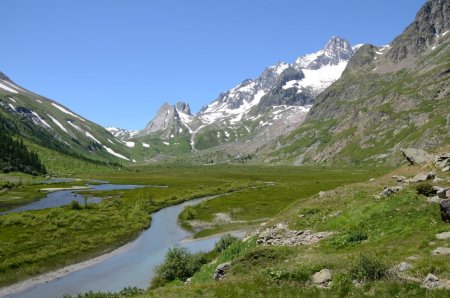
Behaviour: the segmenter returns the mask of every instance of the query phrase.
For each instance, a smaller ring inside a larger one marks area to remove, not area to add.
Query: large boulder
[[[319,286],[324,287],[329,287],[332,280],[332,275],[330,270],[328,269],[322,269],[321,271],[314,273],[312,277],[311,278],[312,283]]]
[[[418,164],[423,164],[429,162],[433,160],[434,156],[428,153],[422,149],[412,148],[407,148],[405,149],[400,149],[400,150],[405,158],[411,165]]]
[[[440,207],[441,219],[445,222],[450,223],[450,199],[445,199],[440,202]]]

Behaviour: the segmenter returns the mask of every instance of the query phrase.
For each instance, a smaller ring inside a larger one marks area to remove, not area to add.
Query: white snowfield
[[[109,154],[110,152],[110,154],[122,159],[127,160],[129,161],[130,160],[126,157],[114,151],[110,148],[106,146],[103,145],[103,146],[106,150]]]
[[[99,140],[95,138],[92,134],[87,131],[85,133],[87,137],[91,138],[91,139],[100,144],[102,144]]]
[[[134,148],[135,147],[135,143],[133,142],[125,142],[125,144],[127,147]]]
[[[315,70],[316,69],[302,69],[305,76],[302,80],[292,80],[287,82],[282,88],[286,89],[295,88],[293,87],[299,88],[298,93],[300,93],[303,88],[312,88],[318,93],[322,92],[334,82],[339,79],[346,67],[348,62],[347,61],[343,61],[336,65],[327,65]]]
[[[79,126],[75,125],[72,121],[68,120],[67,121],[69,125],[70,125],[77,130],[81,132],[83,131]]]
[[[62,130],[67,133],[68,133],[67,129],[56,119],[49,114],[46,115],[51,118],[51,119],[54,123],[55,124]]]
[[[14,99],[10,97],[8,97],[12,102],[16,103],[18,102]]]
[[[146,148],[150,148],[150,145],[146,143],[142,143],[142,146]]]
[[[15,106],[12,104],[10,103],[8,104],[11,109],[15,111],[17,111]]]
[[[65,113],[72,116],[77,118],[84,122],[85,122],[85,120],[79,116],[58,105],[54,103],[52,103],[52,105],[64,113]]]
[[[7,82],[3,80],[0,83],[0,88],[1,88],[9,92],[17,94],[19,92],[14,89],[10,87],[5,84]]]
[[[39,116],[39,114],[38,114],[34,111],[32,111],[32,113],[37,119],[38,117],[38,120],[46,126],[51,129],[53,129],[46,121]],[[35,124],[39,124],[38,122],[33,119],[33,121]]]

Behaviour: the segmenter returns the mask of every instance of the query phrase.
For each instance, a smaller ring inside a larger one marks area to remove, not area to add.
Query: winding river
[[[6,297],[28,297],[32,298],[41,297],[60,297],[65,294],[73,295],[89,291],[118,291],[126,287],[147,288],[154,274],[153,269],[163,261],[166,251],[177,244],[189,248],[192,252],[207,251],[212,249],[219,236],[215,237],[186,242],[180,242],[193,234],[180,227],[177,221],[179,213],[187,206],[197,204],[202,201],[216,197],[214,196],[196,199],[162,209],[152,214],[152,220],[151,227],[143,232],[133,241],[111,253],[99,261],[94,261],[88,265],[81,265],[79,270],[75,269],[66,269],[67,274],[56,275],[49,280],[37,279],[25,281],[11,293],[6,293]],[[64,269],[58,271],[64,272]],[[0,297],[2,293],[0,288]]]

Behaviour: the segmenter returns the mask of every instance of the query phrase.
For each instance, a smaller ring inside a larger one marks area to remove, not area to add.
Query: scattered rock
[[[439,282],[439,278],[436,276],[430,273],[429,273],[424,280],[424,285],[426,285],[434,287],[435,284]]]
[[[449,232],[445,232],[441,233],[435,235],[437,239],[443,240],[448,239],[450,238],[450,230]]]
[[[381,196],[385,196],[386,197],[398,192],[402,190],[403,188],[402,186],[398,186],[390,187],[385,186],[383,190],[380,194]]]
[[[404,182],[407,178],[404,176],[393,175],[395,176],[392,176],[390,177],[394,179],[398,182]]]
[[[399,273],[400,272],[406,271],[413,268],[414,267],[410,264],[406,262],[402,262],[395,267]]]
[[[441,219],[445,222],[450,223],[450,199],[445,199],[440,202],[440,207]]]
[[[439,154],[435,159],[435,165],[440,168],[443,168],[450,167],[450,153]]]
[[[332,277],[331,271],[328,269],[322,269],[322,270],[313,274],[311,278],[312,283],[320,287],[328,287],[331,285]]]
[[[433,160],[434,156],[429,154],[425,151],[423,149],[411,148],[407,148],[405,149],[400,149],[404,157],[411,165],[418,164],[423,164],[429,162]]]
[[[192,282],[192,278],[190,277],[191,278],[187,278],[185,282],[186,285],[191,283]]]
[[[280,223],[276,225],[268,228],[262,231],[257,231],[258,240],[256,240],[257,244],[266,245],[294,246],[313,244],[332,235],[332,232],[319,232],[315,233],[310,230],[291,230],[284,224]]]
[[[375,178],[371,178],[370,177],[369,182],[374,181],[375,181]]]
[[[225,262],[227,263],[223,263],[217,266],[215,271],[213,275],[214,280],[221,280],[225,277],[231,266],[231,262]]]
[[[433,172],[431,172],[427,174],[423,173],[418,174],[414,177],[408,180],[406,181],[410,183],[415,183],[422,182],[428,180],[433,180],[436,176],[437,175]]]
[[[442,172],[449,172],[450,170],[450,166],[449,166],[442,168]]]
[[[434,197],[428,197],[427,200],[428,203],[439,203],[443,200],[441,199],[437,196],[432,196]]]
[[[447,194],[448,188],[441,188],[439,189],[438,189],[436,193],[438,197],[442,199],[446,199],[447,198]]]
[[[446,179],[435,177],[437,178],[433,179],[433,182],[436,183],[444,182],[445,180]]]
[[[433,249],[432,255],[443,255],[447,256],[450,255],[450,248],[444,247],[439,247],[434,250]]]

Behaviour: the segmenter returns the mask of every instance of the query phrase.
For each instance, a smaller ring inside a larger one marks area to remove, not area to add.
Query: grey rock
[[[427,200],[428,203],[439,203],[443,200],[441,199],[437,196],[432,196],[434,197],[428,197]]]
[[[438,197],[442,199],[446,199],[447,198],[447,194],[448,188],[440,188],[442,189],[438,189],[436,193]]]
[[[442,154],[439,154],[435,159],[435,164],[437,167],[444,168],[450,166],[450,153],[446,153]]]
[[[213,275],[213,278],[216,280],[221,280],[225,277],[231,266],[231,262],[225,262],[227,263],[223,263],[217,266],[215,271]]]
[[[331,281],[332,281],[332,274],[330,270],[328,269],[322,269],[321,271],[317,272],[312,275],[311,280],[313,284],[325,287],[327,287],[329,286]]]
[[[402,190],[404,188],[400,186],[389,187],[385,186],[383,190],[380,194],[381,196],[385,196],[386,197],[398,192]]]
[[[439,247],[434,250],[433,250],[432,254],[435,255],[443,255],[447,256],[450,255],[450,248],[444,247]]]
[[[405,148],[407,149],[402,149],[400,150],[402,153],[405,159],[411,164],[423,164],[429,162],[433,160],[434,156],[428,153],[422,149],[412,148]]]
[[[394,179],[398,182],[402,182],[406,180],[407,178],[404,176],[403,176],[393,175],[395,176],[392,176],[390,177]]]
[[[441,219],[445,222],[450,223],[450,199],[445,199],[440,202],[440,209]]]
[[[449,166],[442,168],[442,172],[449,172],[450,170],[450,166]]]
[[[437,239],[442,240],[449,239],[450,237],[450,231],[448,232],[443,232],[435,235]]]
[[[439,281],[439,278],[436,276],[430,273],[429,273],[424,280],[424,283],[434,283]]]
[[[258,237],[256,243],[260,245],[269,245],[292,246],[296,246],[313,244],[332,235],[332,232],[314,232],[310,230],[291,230],[284,224],[280,223],[276,225],[257,232]]]
[[[399,263],[401,264],[396,265],[393,269],[394,272],[403,272],[413,268],[413,267],[410,263],[404,262]]]
[[[437,175],[433,172],[429,172],[431,173],[422,173],[418,174],[414,177],[408,180],[408,182],[413,183],[423,182],[427,180],[431,180],[435,178],[436,176]]]

